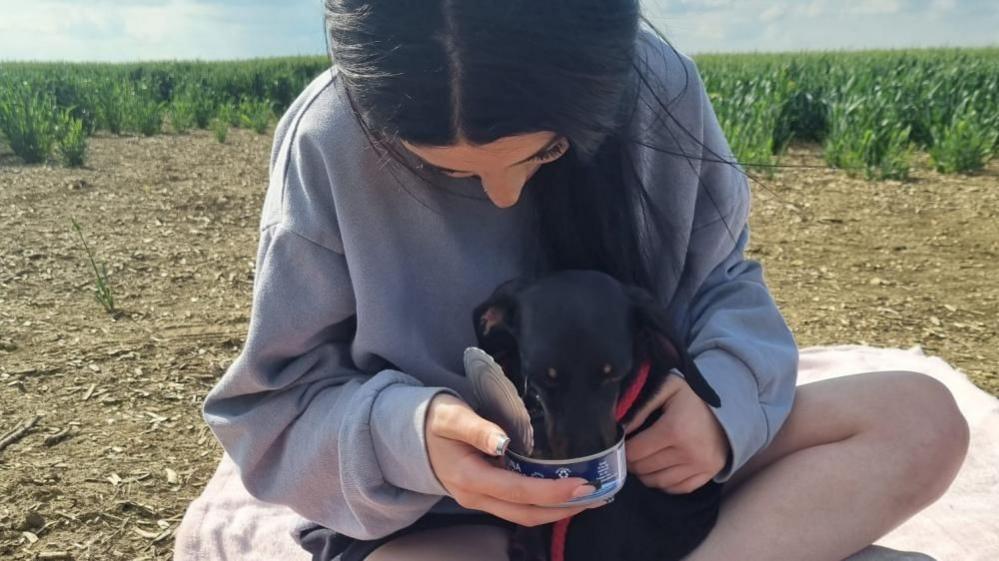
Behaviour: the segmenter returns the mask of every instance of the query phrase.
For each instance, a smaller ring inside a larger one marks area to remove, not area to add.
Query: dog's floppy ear
[[[638,324],[636,331],[636,357],[640,360],[652,360],[654,364],[659,364],[666,368],[675,368],[680,371],[694,392],[704,401],[714,407],[721,407],[720,398],[703,377],[687,351],[683,340],[673,337],[666,311],[649,292],[639,287],[629,286],[625,288]]]
[[[526,278],[517,278],[505,282],[495,289],[492,295],[473,310],[473,322],[478,346],[503,365],[508,375],[514,374],[509,369],[510,360],[518,357],[517,298],[519,291],[529,284],[530,280]]]

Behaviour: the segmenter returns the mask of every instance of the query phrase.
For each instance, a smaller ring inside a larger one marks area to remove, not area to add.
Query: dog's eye
[[[628,372],[627,370],[615,369],[611,364],[605,364],[602,370],[602,384],[618,384],[625,378]]]
[[[535,379],[539,379],[538,387],[542,389],[552,389],[559,386],[561,379],[558,374],[558,372],[553,366],[544,370],[542,375],[537,376]]]

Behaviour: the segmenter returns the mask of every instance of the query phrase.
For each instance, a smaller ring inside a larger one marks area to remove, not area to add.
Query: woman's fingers
[[[625,455],[629,465],[652,456],[662,450],[676,447],[670,445],[668,435],[663,434],[664,427],[658,422],[625,441]]]
[[[671,446],[657,451],[640,459],[632,460],[626,453],[628,472],[637,476],[640,476],[652,473],[685,463],[685,459],[679,449]]]
[[[587,481],[579,477],[556,480],[529,477],[504,469],[474,452],[452,456],[450,466],[445,460],[438,473],[459,502],[468,501],[470,497],[482,495],[510,503],[519,503],[523,505],[540,505],[564,503],[573,497],[573,493],[585,494],[594,491],[593,486],[580,489]],[[428,415],[432,416],[427,426],[434,437],[462,443],[492,456],[502,456],[500,444],[508,440],[500,427],[476,414],[465,402],[448,394],[442,394],[434,397]]]
[[[673,494],[685,494],[693,492],[703,486],[710,481],[714,477],[709,473],[700,472],[674,485],[667,487],[666,490]]]
[[[562,508],[550,508],[524,505],[509,502],[486,495],[480,495],[470,500],[472,506],[462,505],[470,508],[486,511],[501,518],[523,526],[535,526],[554,522],[570,516],[573,516],[587,509],[602,506],[602,502],[582,507]]]
[[[666,380],[662,383],[653,396],[647,401],[632,415],[625,428],[625,435],[629,434],[635,430],[643,424],[648,416],[654,411],[661,408],[668,400],[668,399],[680,389],[679,383],[686,383],[678,376],[672,374],[667,376]]]
[[[530,477],[490,464],[486,458],[470,456],[465,459],[466,463],[455,482],[460,489],[471,494],[487,496],[511,503],[518,503],[524,505],[544,505],[561,504],[573,498],[573,493],[582,486],[586,484],[586,480],[578,477],[554,480]],[[594,488],[590,487],[582,490],[591,493]]]
[[[477,414],[463,401],[449,394],[440,394],[432,401],[430,414],[435,415],[435,420],[431,424],[434,434],[441,437],[466,443],[487,454],[494,456],[502,455],[505,450],[505,444],[509,442],[509,438],[499,426],[483,418]]]
[[[673,492],[678,486],[691,479],[700,475],[700,473],[690,466],[685,464],[676,466],[646,474],[637,476],[642,483],[647,487]]]

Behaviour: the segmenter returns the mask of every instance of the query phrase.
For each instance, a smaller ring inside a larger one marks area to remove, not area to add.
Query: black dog
[[[619,437],[614,413],[617,400],[636,376],[639,366],[648,359],[652,365],[649,378],[630,411],[637,411],[664,382],[671,367],[680,371],[697,396],[717,408],[721,402],[683,350],[670,335],[666,313],[645,290],[621,284],[612,277],[599,272],[577,270],[554,273],[538,279],[518,279],[504,283],[473,313],[479,347],[494,357],[517,388],[526,389],[524,399],[531,414],[535,437],[534,457],[556,459],[585,456],[610,448]],[[680,559],[702,542],[715,523],[721,499],[721,484],[711,481],[689,494],[671,494],[644,486],[639,479],[631,474],[612,502],[600,508],[586,510],[572,518],[565,541],[566,561],[667,561]],[[549,558],[551,525],[530,528],[518,527],[510,542],[510,561],[543,561]],[[651,414],[636,433],[658,420],[659,412]]]

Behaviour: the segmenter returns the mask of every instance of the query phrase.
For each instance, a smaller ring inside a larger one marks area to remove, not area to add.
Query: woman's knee
[[[470,559],[485,561],[508,561],[508,552],[509,530],[501,527],[484,525],[464,525],[418,531],[395,539],[379,547],[366,557],[366,561],[463,561]]]
[[[962,464],[967,453],[970,437],[969,427],[950,390],[937,379],[922,373],[910,371],[894,371],[880,374],[891,379],[890,398],[885,400],[885,405],[873,430],[880,434],[891,449],[902,474],[912,484],[913,494],[912,500],[924,506],[938,499],[951,484]]]
[[[938,498],[952,482],[966,454],[968,445],[968,426],[948,388],[934,378],[921,373],[906,371],[879,371],[833,378],[801,385],[788,419],[769,446],[763,449],[734,474],[725,492],[730,492],[744,480],[787,455],[818,445],[830,444],[852,438],[862,438],[871,442],[871,447],[891,463],[892,470],[908,483],[906,496],[899,499],[924,505]]]

